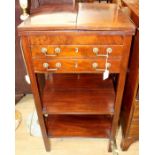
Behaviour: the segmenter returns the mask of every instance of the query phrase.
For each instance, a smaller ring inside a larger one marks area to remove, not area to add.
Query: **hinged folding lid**
[[[90,30],[88,31],[95,30],[102,30],[104,31],[108,30],[117,31],[128,31],[134,33],[135,29],[135,28],[134,24],[130,21],[129,17],[122,12],[118,7],[116,4],[110,4],[90,3],[79,3],[78,7],[71,11],[62,9],[59,8],[58,10],[53,7],[54,9],[51,8],[50,12],[43,12],[33,15],[31,15],[28,19],[18,26],[18,30],[21,31],[39,31],[46,30],[44,31],[61,30]]]

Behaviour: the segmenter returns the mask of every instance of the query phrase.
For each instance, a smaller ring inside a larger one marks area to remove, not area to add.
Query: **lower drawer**
[[[82,73],[95,73],[99,72],[99,73],[103,72],[105,68],[106,60],[104,59],[52,59],[54,60],[48,59],[33,59],[33,61],[34,71],[39,73],[40,72],[48,72],[65,73],[69,73],[73,72]],[[109,59],[108,61],[109,65],[109,69],[112,74],[112,72],[116,73],[119,73],[120,69],[120,65],[121,61],[120,59]]]

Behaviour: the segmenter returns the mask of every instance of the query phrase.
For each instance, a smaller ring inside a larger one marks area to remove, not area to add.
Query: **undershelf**
[[[81,75],[73,74],[53,74],[46,82],[42,97],[43,103],[43,113],[54,114],[86,114],[100,114],[106,114],[113,115],[114,111],[114,106],[115,94],[112,81],[111,78],[108,79],[104,81],[102,79],[102,75],[100,74],[79,74]]]
[[[48,137],[79,137],[104,138],[109,138],[110,136],[111,126],[112,120],[112,116],[108,116],[92,115],[54,115],[49,115],[46,119],[46,124]]]

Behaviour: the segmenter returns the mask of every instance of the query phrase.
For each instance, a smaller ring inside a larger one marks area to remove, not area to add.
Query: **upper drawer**
[[[32,57],[44,58],[47,57],[51,58],[52,57],[81,57],[92,57],[96,58],[98,57],[100,58],[104,57],[108,54],[109,57],[121,57],[122,53],[123,47],[122,45],[95,45],[67,45],[69,46],[63,45],[32,45],[31,47]]]
[[[84,45],[92,45],[90,44],[99,45],[122,45],[123,43],[123,36],[119,35],[107,35],[101,33],[101,31],[99,35],[99,33],[95,33],[91,32],[92,33],[84,32],[86,33],[76,32],[52,32],[54,33],[50,33],[47,35],[32,35],[32,33],[29,37],[29,40],[31,45],[68,45],[73,44]]]

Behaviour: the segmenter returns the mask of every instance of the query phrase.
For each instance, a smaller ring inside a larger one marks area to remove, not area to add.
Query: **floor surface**
[[[20,111],[22,114],[22,121],[20,125],[16,130],[16,155],[112,155],[112,153],[108,153],[107,150],[108,144],[108,140],[104,139],[83,138],[55,138],[51,140],[52,148],[51,152],[46,153],[48,152],[45,151],[43,141],[41,137],[36,137],[30,136],[30,135],[27,131],[26,125],[27,119],[30,113],[32,113],[35,109],[33,97],[32,95],[27,95],[16,105],[16,109]],[[119,155],[138,155],[139,153],[139,143],[137,142],[131,145],[128,151],[127,152],[123,152],[120,150],[121,132],[120,130],[117,137],[117,142],[119,153]]]

